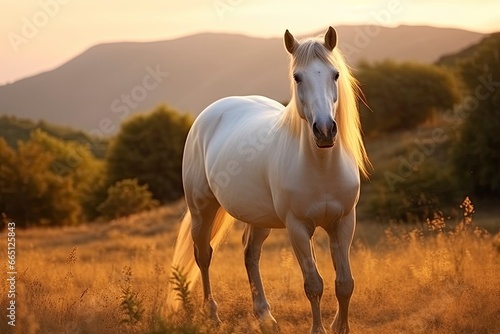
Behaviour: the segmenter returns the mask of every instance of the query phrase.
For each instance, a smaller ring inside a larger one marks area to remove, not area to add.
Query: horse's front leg
[[[274,333],[278,332],[278,328],[277,323],[271,313],[271,309],[266,297],[263,286],[259,267],[262,247],[264,242],[271,232],[271,229],[254,227],[255,226],[247,225],[246,226],[243,238],[243,243],[245,247],[245,264],[252,294],[253,304],[253,310],[255,317],[259,320],[261,331],[264,333]]]
[[[313,334],[326,334],[326,331],[323,325],[321,316],[320,303],[323,292],[323,280],[317,269],[312,241],[311,239],[314,232],[314,227],[310,226],[305,222],[297,220],[289,220],[287,223],[287,229],[290,241],[301,268],[304,279],[304,287],[306,295],[310,302],[311,306],[313,321],[311,332]]]
[[[330,246],[333,263],[336,271],[335,290],[338,306],[337,313],[331,326],[334,333],[339,334],[345,334],[349,333],[348,312],[349,304],[354,288],[354,282],[351,271],[350,260],[350,247],[352,242],[355,226],[355,209],[353,209],[350,214],[341,219],[340,222],[328,231],[330,242]]]

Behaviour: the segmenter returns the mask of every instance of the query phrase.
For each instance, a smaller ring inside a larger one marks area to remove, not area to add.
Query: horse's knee
[[[306,279],[304,283],[304,288],[306,295],[310,301],[318,301],[321,299],[323,292],[323,280],[319,274],[318,274]]]
[[[345,299],[349,300],[352,295],[354,288],[354,280],[351,278],[343,280],[336,280],[335,283],[335,292],[338,299]]]

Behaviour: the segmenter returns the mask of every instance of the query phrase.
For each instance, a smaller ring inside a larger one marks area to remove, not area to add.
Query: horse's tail
[[[191,214],[188,209],[182,219],[180,228],[175,247],[171,268],[181,273],[185,276],[190,291],[192,289],[199,275],[199,270],[195,261],[193,240],[191,234]],[[211,247],[215,251],[224,239],[235,220],[221,207],[218,210],[212,224],[212,230],[210,240]],[[169,283],[167,299],[167,311],[177,311],[182,303],[175,288],[175,284]]]

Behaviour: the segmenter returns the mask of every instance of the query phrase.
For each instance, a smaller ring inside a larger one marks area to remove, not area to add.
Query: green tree
[[[151,193],[148,189],[148,185],[139,185],[137,179],[124,179],[126,180],[119,181],[108,189],[107,193],[107,197],[105,201],[99,205],[98,210],[104,218],[114,219],[154,208],[160,203],[153,199]]]
[[[160,106],[148,114],[136,115],[122,125],[120,132],[110,145],[107,156],[109,184],[113,184],[120,180],[127,179],[137,179],[140,184],[147,184],[154,197],[162,202],[176,200],[183,195],[181,172],[183,148],[187,134],[192,123],[192,118],[187,115],[182,115],[173,109],[166,106]]]
[[[453,157],[457,179],[467,193],[472,193],[481,197],[490,196],[500,197],[500,191],[500,87],[500,33],[496,33],[483,40],[475,49],[471,56],[458,62],[460,72],[469,90],[469,94],[462,105],[456,110],[455,117],[464,120],[458,132],[456,143],[453,149]]]
[[[51,164],[55,157],[51,152],[45,150],[40,144],[33,140],[19,143],[17,151],[9,147],[4,139],[0,136],[0,195],[0,210],[22,227],[34,225],[62,225],[77,224],[80,213],[79,200],[71,178],[65,178],[54,174],[51,169]]]
[[[58,176],[71,179],[75,191],[84,214],[87,219],[95,218],[98,214],[96,210],[97,205],[105,198],[98,193],[104,188],[105,192],[104,162],[95,158],[88,146],[84,146],[76,142],[70,141],[65,141],[52,136],[36,128],[31,134],[31,141],[40,145],[46,152],[50,152],[54,157],[50,164],[52,173]]]
[[[438,111],[449,109],[459,100],[459,89],[456,81],[449,70],[432,65],[413,63],[396,63],[392,61],[385,61],[371,65],[365,62],[360,64],[357,75],[369,106],[373,113],[363,107],[361,114],[363,129],[366,134],[382,134],[389,131],[408,129],[412,129],[425,122],[432,119]]]

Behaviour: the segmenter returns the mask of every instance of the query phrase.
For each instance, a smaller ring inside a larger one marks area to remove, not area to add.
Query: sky
[[[365,24],[374,24],[392,27],[402,24],[460,28],[485,33],[500,31],[500,0],[387,0],[383,1],[359,0],[186,0],[0,0],[0,85],[8,83],[49,70],[61,65],[96,44],[123,41],[153,41],[171,39],[202,32],[217,32],[236,33],[261,37],[281,37],[286,28],[296,35],[303,35],[325,29],[329,26]]]

